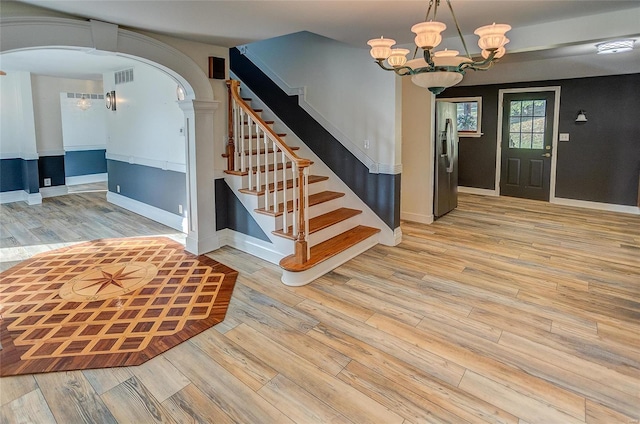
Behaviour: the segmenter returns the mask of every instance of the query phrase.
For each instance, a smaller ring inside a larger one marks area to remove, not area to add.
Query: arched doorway
[[[213,184],[215,173],[214,160],[216,147],[213,141],[214,127],[214,113],[220,103],[214,99],[212,87],[202,69],[188,56],[165,43],[135,32],[122,29],[115,25],[97,21],[87,21],[71,19],[32,17],[3,19],[0,23],[0,32],[3,41],[0,47],[0,53],[29,49],[64,48],[94,52],[98,54],[111,54],[135,59],[160,70],[174,78],[185,90],[185,100],[180,102],[180,107],[184,113],[184,128],[185,134],[188,226],[186,248],[190,252],[197,254],[208,252],[219,247],[215,226],[215,202]]]

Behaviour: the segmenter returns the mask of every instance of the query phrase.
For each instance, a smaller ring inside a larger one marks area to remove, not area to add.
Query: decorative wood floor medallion
[[[197,256],[184,252],[183,246],[167,238],[130,238],[99,240],[40,254],[0,274],[0,328],[2,349],[0,353],[0,376],[42,372],[138,365],[216,324],[224,319],[238,272],[205,256]]]

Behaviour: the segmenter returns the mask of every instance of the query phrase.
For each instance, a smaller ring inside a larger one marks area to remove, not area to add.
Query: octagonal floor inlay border
[[[182,245],[164,237],[98,240],[40,254],[0,274],[0,337],[2,348],[0,352],[1,376],[57,371],[138,365],[222,321],[226,313],[237,275],[236,271],[205,256],[196,256],[185,252]]]

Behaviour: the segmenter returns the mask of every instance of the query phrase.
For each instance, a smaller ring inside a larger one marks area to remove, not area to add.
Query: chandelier
[[[450,0],[446,0],[458,33],[467,56],[460,56],[458,51],[445,49],[438,51],[433,51],[442,41],[441,32],[446,29],[446,24],[435,21],[440,0],[430,0],[425,21],[412,26],[411,31],[416,34],[415,41],[416,46],[413,59],[408,61],[406,55],[410,53],[409,49],[399,48],[391,48],[396,42],[392,39],[380,38],[369,40],[367,44],[372,47],[370,53],[381,68],[387,71],[392,71],[401,76],[411,76],[412,82],[417,85],[428,89],[436,95],[442,92],[446,88],[457,84],[462,80],[466,70],[488,70],[496,60],[502,57],[506,53],[505,46],[510,40],[504,35],[512,28],[506,24],[494,24],[480,27],[473,32],[479,36],[478,46],[482,49],[482,59],[474,60],[470,55],[456,19]],[[419,47],[423,50],[423,58],[415,58]],[[389,66],[385,65],[385,59]]]
[[[83,93],[81,99],[78,100],[76,104],[78,108],[82,110],[82,111],[86,111],[87,109],[91,108],[92,104],[90,100],[86,98],[84,94]]]

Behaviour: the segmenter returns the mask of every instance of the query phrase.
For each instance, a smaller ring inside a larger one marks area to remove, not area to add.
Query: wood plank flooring
[[[527,200],[461,195],[459,208],[430,226],[402,223],[403,242],[397,247],[377,246],[307,286],[292,289],[279,283],[280,268],[228,247],[209,255],[240,272],[225,321],[141,366],[0,379],[0,422],[239,423],[530,423],[638,423],[640,416],[640,216],[576,209]],[[55,221],[82,212],[72,196],[60,197],[51,223],[45,213],[29,217],[28,207],[11,206],[8,222],[3,208],[2,223],[21,220],[21,238],[64,238]],[[110,234],[110,219],[120,214],[131,229],[158,226],[97,199],[80,198],[79,204],[93,205],[101,230]],[[69,393],[61,403],[59,393]]]

